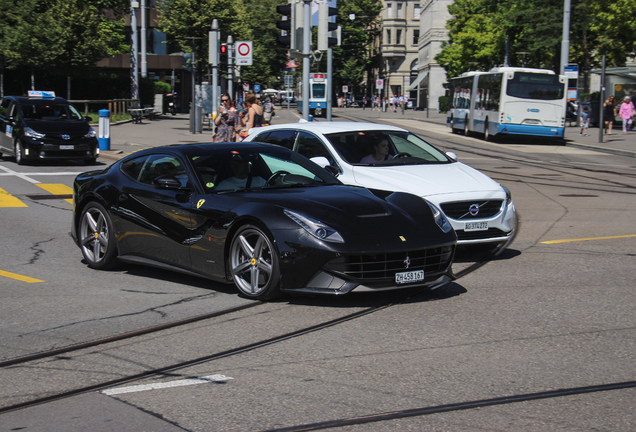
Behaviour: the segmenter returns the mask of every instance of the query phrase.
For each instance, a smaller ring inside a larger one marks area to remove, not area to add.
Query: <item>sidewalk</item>
[[[130,122],[112,125],[110,130],[111,140],[110,150],[100,152],[100,157],[111,159],[119,159],[130,153],[149,147],[171,144],[180,144],[206,142],[212,141],[212,131],[205,126],[201,134],[191,134],[189,128],[189,114],[179,114],[175,116],[169,115],[159,115],[156,120],[150,120],[144,119],[140,125]],[[603,143],[599,143],[599,128],[591,128],[587,131],[589,136],[580,135],[580,128],[574,127],[566,127],[565,138],[566,146],[582,148],[589,150],[632,157],[636,157],[636,129],[624,136],[620,127],[614,129],[612,135],[603,134]],[[399,109],[396,113],[391,110],[379,113],[369,108],[334,108],[332,117],[334,121],[344,120],[348,115],[371,122],[382,122],[394,119],[405,119],[446,125],[446,114],[440,114],[436,112],[405,110],[404,115]],[[301,118],[293,105],[288,114],[286,106],[277,106],[276,113],[272,120],[272,124],[296,122]]]

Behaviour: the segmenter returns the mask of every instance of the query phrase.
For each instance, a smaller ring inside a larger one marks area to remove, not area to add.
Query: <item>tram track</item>
[[[142,372],[41,397],[3,407],[0,407],[0,415],[5,413],[51,402],[90,392],[102,390],[156,376],[160,376],[199,364],[206,363],[232,356],[286,341],[290,339],[329,328],[347,322],[360,318],[402,303],[449,284],[451,282],[444,282],[433,287],[423,288],[392,292],[389,299],[379,304],[343,316],[243,345],[172,364],[156,368],[149,369]],[[250,304],[232,308],[171,323],[100,339],[58,349],[34,354],[5,361],[0,364],[3,369],[24,367],[34,362],[93,347],[101,346],[104,351],[108,345],[120,341],[163,331],[199,321],[215,318],[258,306],[268,303],[256,302]],[[459,279],[475,271],[485,265],[504,251],[513,239],[508,242],[492,250],[480,260],[456,273],[455,278]]]

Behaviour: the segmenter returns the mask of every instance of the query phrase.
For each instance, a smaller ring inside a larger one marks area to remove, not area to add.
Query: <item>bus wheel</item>
[[[459,131],[453,126],[455,126],[454,122],[454,118],[452,117],[451,116],[450,123],[451,130],[453,134],[457,134]]]

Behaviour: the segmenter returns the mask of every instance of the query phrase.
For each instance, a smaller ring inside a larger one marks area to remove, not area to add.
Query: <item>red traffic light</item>
[[[221,49],[220,52],[222,53],[226,53],[227,51],[227,46],[225,45],[221,45]]]

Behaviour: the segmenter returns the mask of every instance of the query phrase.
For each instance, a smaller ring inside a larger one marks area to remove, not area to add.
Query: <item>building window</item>
[[[391,30],[389,29],[387,29],[386,34],[386,44],[389,45],[391,44]]]
[[[420,19],[421,10],[420,8],[420,4],[414,4],[414,19]]]
[[[419,37],[420,33],[419,29],[415,30],[414,29],[413,36],[413,40],[412,44],[414,45],[418,45]]]
[[[402,11],[403,5],[402,3],[398,3],[397,6],[397,18],[403,18]]]
[[[401,45],[401,42],[402,30],[398,29],[397,31],[396,38],[396,43],[397,45]]]
[[[389,3],[387,5],[387,17],[389,18],[393,18],[393,12],[392,5],[393,4]]]

